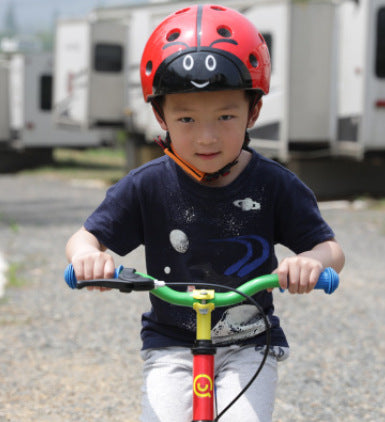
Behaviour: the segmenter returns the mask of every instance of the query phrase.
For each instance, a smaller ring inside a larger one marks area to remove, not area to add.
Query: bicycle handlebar
[[[128,293],[132,291],[149,291],[160,299],[172,304],[181,306],[192,307],[193,303],[197,301],[193,296],[193,292],[183,292],[175,290],[167,286],[165,282],[157,280],[148,275],[137,272],[131,268],[124,268],[121,266],[115,269],[115,277],[111,279],[101,279],[77,281],[72,264],[70,264],[65,268],[64,278],[69,287],[80,289],[93,286],[112,288]],[[280,287],[277,274],[270,274],[255,278],[238,287],[237,290],[248,296],[252,296],[258,292],[270,288]],[[324,290],[325,293],[330,294],[336,290],[339,284],[339,275],[331,268],[326,268],[321,274],[315,288],[316,289]],[[216,307],[231,306],[239,303],[245,300],[243,296],[232,291],[223,293],[215,293],[214,299],[207,301],[214,303]],[[204,283],[205,286],[210,286],[210,283]]]

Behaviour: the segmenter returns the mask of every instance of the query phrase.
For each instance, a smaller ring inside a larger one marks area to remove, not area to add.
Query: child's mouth
[[[218,156],[219,154],[219,152],[214,152],[216,153],[197,153],[196,155],[200,158],[205,160],[209,160],[214,158]]]

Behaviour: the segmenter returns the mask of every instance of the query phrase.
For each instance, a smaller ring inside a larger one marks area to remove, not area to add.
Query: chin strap
[[[229,174],[232,167],[238,163],[238,157],[233,161],[229,163],[222,168],[216,172],[212,173],[206,173],[201,171],[182,159],[179,155],[174,152],[171,146],[171,141],[168,132],[164,141],[160,136],[154,141],[163,149],[165,154],[175,161],[183,170],[199,182],[209,182],[217,179],[221,176],[225,176]],[[242,149],[247,147],[250,139],[248,133],[246,132],[244,145],[243,145]]]
[[[205,179],[205,173],[197,169],[191,165],[181,159],[182,158],[172,150],[171,146],[167,146],[167,143],[159,136],[155,141],[163,150],[163,152],[176,162],[182,169],[195,179],[200,182]]]

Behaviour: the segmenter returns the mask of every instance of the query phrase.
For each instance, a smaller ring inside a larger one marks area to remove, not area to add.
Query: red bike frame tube
[[[214,419],[214,356],[216,349],[213,345],[211,339],[211,312],[215,309],[215,305],[207,301],[214,299],[216,291],[212,290],[200,289],[202,290],[194,290],[192,295],[194,299],[200,301],[194,303],[193,307],[196,312],[196,340],[192,349],[193,357],[193,422],[212,422]]]
[[[214,419],[214,355],[194,355],[193,360],[193,422],[212,422]]]

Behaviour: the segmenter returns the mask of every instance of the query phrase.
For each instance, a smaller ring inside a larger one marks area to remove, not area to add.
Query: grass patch
[[[125,173],[125,154],[123,148],[104,147],[106,148],[99,148],[82,150],[72,149],[55,149],[53,153],[53,162],[49,164],[33,169],[25,170],[24,173],[33,174],[53,174],[60,177],[72,179],[83,179],[100,180],[109,185],[119,180]]]
[[[19,226],[16,221],[7,217],[2,213],[0,213],[0,223],[2,223],[9,226],[9,228],[13,231],[11,232],[17,233],[19,230]]]
[[[9,226],[12,231],[12,232],[17,233],[19,230],[19,226],[16,222],[12,220],[13,221],[9,221]]]
[[[10,263],[7,272],[6,271],[7,286],[17,288],[23,287],[26,283],[25,279],[21,278],[19,275],[19,273],[21,269],[21,265],[18,263],[13,262],[15,263]]]
[[[383,199],[377,199],[377,200],[372,202],[371,207],[372,209],[379,210],[384,210],[385,212],[385,198],[381,198]]]

